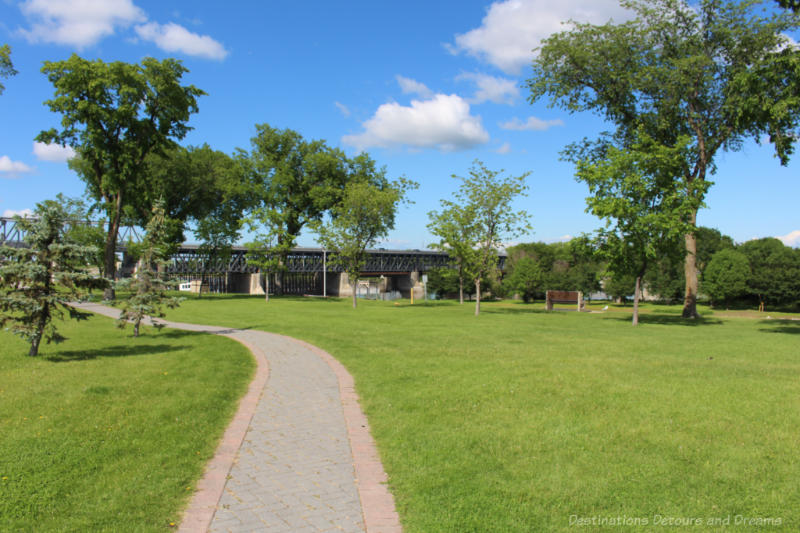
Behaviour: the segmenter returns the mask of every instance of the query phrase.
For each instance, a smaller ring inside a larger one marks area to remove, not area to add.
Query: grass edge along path
[[[213,454],[251,378],[255,364],[252,355],[240,344],[199,333],[147,328],[142,337],[133,340],[129,331],[118,331],[112,320],[94,315],[85,323],[66,322],[59,326],[69,340],[59,345],[46,345],[40,358],[25,357],[24,343],[6,332],[0,333],[0,462],[0,530],[29,531],[164,531],[175,527],[205,466]]]

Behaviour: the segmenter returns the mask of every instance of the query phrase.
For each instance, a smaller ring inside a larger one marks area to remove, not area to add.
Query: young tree
[[[448,200],[440,200],[443,208],[442,212],[432,211],[428,213],[430,222],[427,227],[433,235],[439,237],[440,241],[431,245],[434,248],[447,252],[450,258],[454,260],[457,272],[459,301],[462,305],[464,301],[464,280],[471,276],[468,268],[474,263],[475,245],[476,240],[475,233],[476,229],[472,215],[466,208]]]
[[[331,263],[339,265],[348,276],[352,291],[352,304],[355,309],[357,305],[357,283],[367,258],[366,250],[376,244],[379,239],[387,236],[390,230],[394,228],[395,215],[398,205],[404,201],[408,190],[417,187],[416,183],[402,178],[381,188],[366,181],[354,181],[346,185],[341,202],[333,207],[330,220],[326,223],[314,222],[313,226],[318,235],[318,241],[325,248],[332,251]]]
[[[529,216],[525,211],[514,211],[511,204],[518,198],[526,195],[527,186],[524,181],[530,173],[528,172],[516,177],[510,176],[501,176],[503,171],[490,171],[482,162],[475,160],[467,177],[451,176],[462,181],[453,203],[443,202],[448,208],[459,204],[464,211],[464,215],[469,222],[471,242],[465,244],[475,251],[470,254],[467,269],[475,285],[476,299],[475,316],[480,314],[481,283],[483,279],[496,277],[498,258],[498,249],[506,242],[523,234],[530,229]]]
[[[17,74],[18,73],[14,68],[10,56],[11,50],[8,44],[0,46],[0,78],[8,79],[8,78]],[[5,91],[5,86],[0,82],[0,95]]]
[[[106,280],[89,274],[86,268],[96,250],[69,241],[65,231],[67,223],[66,212],[55,202],[45,202],[37,206],[34,219],[17,218],[16,223],[25,229],[25,247],[0,246],[0,326],[6,327],[30,343],[29,356],[37,356],[41,341],[58,342],[65,340],[57,331],[53,318],[63,318],[65,310],[70,318],[83,319],[89,316],[72,307],[70,303],[83,298],[87,289],[106,287]]]
[[[685,192],[673,179],[674,173],[682,164],[687,141],[681,141],[676,148],[663,147],[642,133],[642,138],[632,142],[627,150],[621,149],[610,142],[602,145],[585,144],[582,148],[574,148],[566,153],[577,165],[576,178],[589,186],[590,195],[587,199],[587,211],[606,221],[606,227],[599,231],[600,252],[608,261],[608,269],[618,275],[635,275],[634,300],[632,323],[637,326],[639,320],[638,310],[643,278],[650,264],[660,257],[674,254],[675,244],[681,236],[691,229],[690,219],[698,208],[691,200],[697,196],[687,198]]]
[[[739,251],[732,249],[723,249],[716,253],[712,258],[704,272],[701,288],[711,298],[712,304],[722,303],[727,304],[733,299],[744,295],[747,291],[747,282],[751,274],[750,266],[747,257]]]
[[[149,197],[146,190],[145,162],[148,155],[168,149],[185,136],[191,128],[186,124],[191,114],[197,111],[196,98],[205,93],[193,86],[180,86],[181,76],[187,71],[178,60],[145,58],[140,65],[120,62],[106,63],[100,60],[89,61],[72,54],[68,60],[44,63],[43,71],[55,88],[55,98],[44,103],[53,111],[62,115],[61,130],[53,129],[43,131],[36,137],[36,141],[73,146],[79,156],[71,160],[70,165],[86,183],[88,194],[100,203],[105,212],[108,224],[104,253],[104,276],[114,279],[116,268],[116,245],[124,208],[135,204],[138,197]],[[113,299],[113,288],[108,288],[106,298]]]
[[[800,62],[800,54],[790,46],[784,34],[798,28],[800,18],[787,11],[770,14],[757,10],[757,2],[746,0],[736,1],[702,0],[691,7],[682,0],[622,0],[622,4],[637,14],[636,20],[620,24],[575,24],[573,29],[547,38],[533,64],[534,75],[528,82],[531,103],[548,94],[554,103],[572,112],[595,111],[615,125],[623,149],[641,132],[666,149],[676,148],[683,139],[690,139],[680,171],[674,177],[686,191],[686,197],[699,209],[715,169],[714,160],[720,151],[739,149],[747,138],[758,140],[768,136],[782,164],[788,163],[800,125],[800,77],[796,75]],[[697,317],[696,210],[688,218],[690,228],[684,236],[686,281],[683,316]]]
[[[158,201],[152,210],[153,214],[146,227],[146,234],[142,244],[142,252],[135,275],[118,283],[118,287],[132,291],[130,298],[122,302],[120,316],[117,322],[119,328],[123,328],[132,321],[134,337],[139,337],[140,323],[149,316],[153,325],[156,329],[164,326],[154,319],[165,316],[164,307],[177,308],[183,298],[169,296],[166,292],[174,286],[162,277],[157,270],[152,268],[154,264],[164,263],[172,254],[174,245],[170,238],[170,222],[166,214],[163,201]]]

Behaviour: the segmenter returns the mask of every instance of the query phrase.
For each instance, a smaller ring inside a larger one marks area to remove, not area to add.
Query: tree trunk
[[[133,336],[138,339],[139,333],[140,320],[136,320],[134,323],[133,332]]]
[[[476,295],[475,317],[476,316],[478,316],[480,312],[480,296],[481,298],[480,287],[481,282],[479,278],[478,280],[475,281]]]
[[[265,273],[265,301],[269,303],[269,273]]]
[[[41,339],[41,334],[32,339],[30,348],[29,353],[28,355],[34,357],[38,355],[38,352]]]
[[[350,281],[351,288],[352,292],[352,305],[354,309],[357,307],[357,296],[356,291],[357,279]],[[413,291],[413,286],[411,290]]]
[[[282,296],[284,291],[283,290],[283,283],[284,279],[283,278],[284,274],[283,270],[279,268],[280,269],[276,272],[275,289],[274,289],[276,296]]]
[[[633,312],[632,325],[634,326],[638,325],[639,321],[639,307],[640,291],[642,275],[641,274],[636,277],[634,297],[633,308]]]
[[[115,294],[113,283],[116,272],[116,246],[120,223],[122,200],[122,194],[118,193],[115,199],[115,212],[113,217],[109,221],[109,226],[107,234],[104,252],[104,276],[112,282],[104,291],[104,300],[114,300]]]
[[[460,304],[464,304],[464,300],[463,291],[464,293],[463,284],[463,275],[459,275],[459,300]]]
[[[697,307],[698,280],[696,264],[696,237],[694,233],[689,233],[685,235],[685,241],[686,253],[684,266],[685,280],[685,294],[684,305],[682,314],[683,318],[699,318]],[[696,225],[696,210],[690,215],[690,222],[694,228]]]
[[[38,320],[36,328],[36,335],[32,340],[29,352],[29,356],[37,356],[42,337],[49,318],[49,304],[45,303]]]

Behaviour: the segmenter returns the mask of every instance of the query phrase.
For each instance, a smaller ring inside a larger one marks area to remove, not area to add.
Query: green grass
[[[109,318],[94,317],[83,323],[65,323],[60,329],[69,339],[60,345],[43,345],[40,358],[27,357],[27,346],[17,338],[0,330],[0,531],[164,531],[180,519],[180,513],[217,444],[251,378],[255,365],[248,351],[232,340],[203,334],[146,328],[142,337],[133,340],[130,328],[120,332]]]
[[[768,530],[800,531],[800,343],[800,322],[720,317],[707,311],[703,320],[683,321],[677,307],[645,306],[640,327],[630,327],[630,307],[603,314],[542,312],[541,307],[512,303],[487,304],[480,318],[472,316],[473,306],[445,302],[420,305],[363,302],[353,311],[348,301],[276,298],[267,303],[257,297],[206,297],[187,301],[168,316],[175,320],[261,329],[286,334],[312,342],[340,359],[354,376],[395,495],[402,522],[408,532],[569,531],[570,516],[647,518],[652,526],[653,517],[701,517],[705,525],[694,530],[712,530],[706,519],[731,517],[730,530],[755,528],[735,525],[737,515],[752,518],[780,518],[782,525]]]

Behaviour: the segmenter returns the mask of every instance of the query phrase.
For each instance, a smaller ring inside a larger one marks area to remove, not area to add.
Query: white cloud
[[[141,39],[155,43],[161,49],[168,52],[181,52],[188,55],[218,60],[224,59],[228,53],[221,43],[206,35],[201,35],[191,32],[182,26],[174,23],[170,23],[162,25],[155,22],[149,22],[135,27],[135,31]]]
[[[509,142],[506,142],[494,151],[499,154],[507,154],[511,152],[512,151],[511,146]]]
[[[14,178],[21,174],[30,173],[35,170],[22,162],[11,160],[8,156],[4,155],[0,157],[0,177]]]
[[[130,0],[28,0],[19,7],[32,24],[30,30],[19,30],[30,42],[43,42],[68,45],[72,45],[80,49],[93,45],[104,37],[114,34],[118,27],[127,27],[134,23],[146,20],[145,13]]]
[[[342,138],[343,142],[356,148],[404,146],[415,148],[434,148],[444,151],[451,151],[470,148],[488,142],[490,136],[483,127],[481,117],[470,115],[470,106],[464,99],[456,95],[437,94],[429,100],[412,100],[410,107],[394,103],[387,103],[380,106],[372,117],[363,123],[364,132],[354,135],[347,135]]]
[[[564,122],[560,119],[548,120],[546,121],[533,116],[531,116],[524,122],[518,118],[513,118],[513,119],[500,124],[501,129],[521,131],[529,130],[536,131],[545,131],[556,126],[563,126]]]
[[[17,215],[24,217],[29,217],[33,215],[33,211],[31,209],[13,210],[7,209],[3,211],[2,217],[7,218],[11,218]]]
[[[794,230],[785,235],[781,236],[777,236],[776,238],[782,241],[786,246],[795,247],[800,247],[800,230]]]
[[[40,160],[54,162],[65,162],[74,157],[76,154],[73,148],[69,146],[63,146],[57,143],[51,144],[37,142],[33,142],[33,152],[39,161]]]
[[[396,79],[401,89],[404,94],[415,94],[423,98],[428,98],[432,97],[434,93],[427,86],[422,83],[412,79],[397,75]]]
[[[470,99],[470,103],[479,104],[488,101],[499,104],[513,104],[519,95],[519,88],[514,80],[477,73],[465,73],[457,76],[456,80],[468,80],[472,81],[476,84],[477,88],[475,95]]]
[[[566,29],[561,23],[570,20],[599,24],[605,23],[612,18],[618,22],[631,18],[630,12],[619,6],[618,0],[561,0],[557,2],[550,0],[505,0],[493,2],[479,27],[455,36],[455,44],[447,47],[454,53],[462,52],[478,57],[510,74],[519,74],[523,66],[530,64],[534,56],[533,49],[540,46],[540,41],[551,34]]]
[[[344,117],[348,117],[352,114],[348,107],[341,103],[337,101],[333,103],[335,104],[335,105],[342,114]]]

